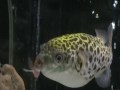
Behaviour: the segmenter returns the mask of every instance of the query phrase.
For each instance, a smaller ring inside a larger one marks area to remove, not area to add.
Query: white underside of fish
[[[63,72],[57,72],[59,73],[55,72],[51,72],[44,70],[42,70],[42,74],[48,78],[55,81],[60,83],[64,85],[65,86],[73,88],[81,87],[85,85],[91,80],[94,78],[88,79],[83,78],[85,77],[80,76],[80,72],[79,74],[76,70],[71,69]]]

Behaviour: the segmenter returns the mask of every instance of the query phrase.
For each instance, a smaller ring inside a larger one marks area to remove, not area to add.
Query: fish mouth
[[[35,79],[36,78],[37,79],[40,75],[40,70],[38,69],[33,69],[31,70],[27,69],[23,69],[23,71],[28,72],[34,73],[33,74]]]
[[[39,57],[37,55],[36,61],[35,59],[34,65],[32,62],[32,68],[31,66],[29,71],[29,69],[25,69],[24,67],[23,71],[27,72],[31,72],[33,74],[34,78],[38,79],[37,78],[39,77],[40,73],[40,69],[42,68],[43,64],[43,60]],[[40,55],[41,55],[41,54],[40,53]]]
[[[40,75],[40,70],[38,69],[33,69],[32,74],[33,72],[34,78],[38,78]]]

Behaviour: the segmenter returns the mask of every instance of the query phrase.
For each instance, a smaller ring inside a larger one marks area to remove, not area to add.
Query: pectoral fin
[[[103,88],[106,88],[110,86],[111,78],[111,72],[110,68],[108,68],[104,71],[102,71],[104,72],[100,75],[96,77],[96,81],[99,86]]]
[[[86,62],[89,58],[89,53],[84,51],[79,51],[78,54],[77,62],[76,67],[82,67],[79,69],[84,68],[84,66]]]

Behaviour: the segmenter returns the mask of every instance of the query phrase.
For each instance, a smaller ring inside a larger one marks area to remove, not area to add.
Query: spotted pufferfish
[[[40,72],[45,76],[50,79],[55,81],[65,86],[73,88],[76,88],[84,86],[90,82],[91,80],[95,78],[96,81],[99,86],[103,88],[108,87],[110,84],[111,73],[110,66],[112,62],[112,56],[113,58],[112,49],[112,41],[113,31],[112,24],[110,24],[107,31],[95,30],[96,32],[96,36],[94,36],[84,33],[69,34],[57,37],[52,39],[45,43],[40,46],[40,52],[37,56],[35,60],[34,67],[33,65],[32,71],[34,75],[35,79],[36,77],[37,79],[40,74]]]

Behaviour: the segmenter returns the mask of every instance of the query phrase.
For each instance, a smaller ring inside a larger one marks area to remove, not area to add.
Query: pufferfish
[[[100,87],[105,88],[109,86],[110,85],[111,73],[110,66],[112,62],[112,56],[113,58],[112,49],[112,40],[113,32],[112,23],[108,26],[108,30],[107,31],[95,30],[96,32],[96,36],[91,35],[84,33],[79,33],[62,35],[52,39],[45,43],[40,46],[40,52],[37,56],[34,63],[32,70],[33,73],[35,78],[39,78],[38,77],[40,74],[41,73],[46,77],[59,83],[65,86],[73,88],[76,88],[84,86],[90,82],[94,77],[97,83]]]

